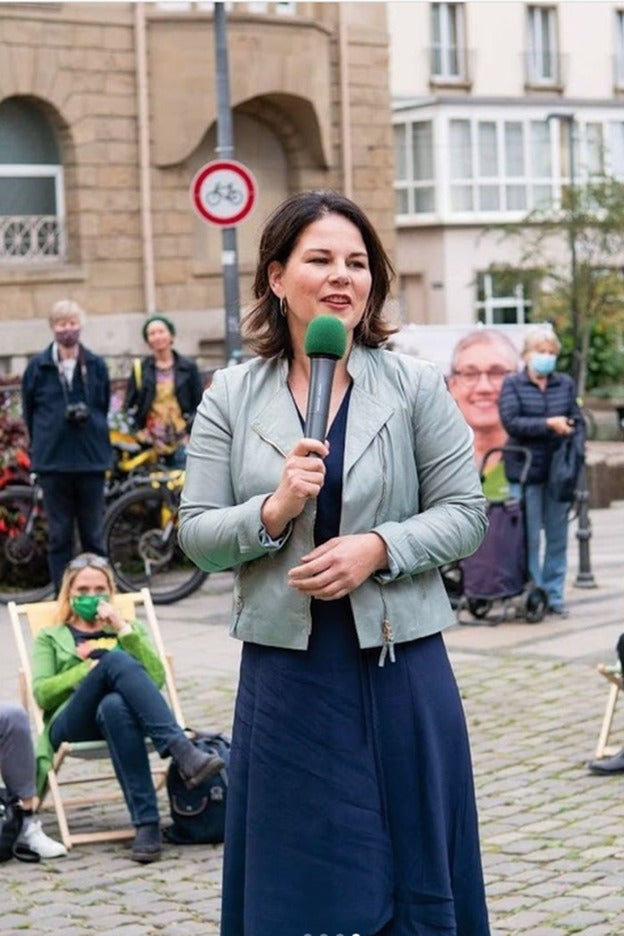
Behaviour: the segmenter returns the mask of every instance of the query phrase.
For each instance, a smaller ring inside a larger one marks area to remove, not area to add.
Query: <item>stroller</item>
[[[547,607],[547,595],[543,589],[534,585],[528,578],[527,550],[524,513],[524,490],[531,462],[531,453],[527,448],[506,445],[505,449],[493,448],[486,452],[481,465],[481,478],[483,482],[488,461],[496,454],[512,450],[522,453],[524,460],[520,481],[521,499],[489,500],[487,509],[489,524],[488,531],[481,545],[473,555],[441,569],[444,584],[460,624],[480,622],[495,625],[505,620],[522,618],[531,623],[540,622],[544,617]]]

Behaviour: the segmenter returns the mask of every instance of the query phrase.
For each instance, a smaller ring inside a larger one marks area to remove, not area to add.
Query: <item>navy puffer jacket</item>
[[[552,455],[561,438],[546,426],[547,417],[564,416],[575,420],[575,432],[583,434],[583,421],[576,397],[574,382],[569,375],[556,372],[549,377],[544,392],[533,382],[525,370],[505,378],[499,400],[499,409],[502,423],[509,436],[509,443],[530,449],[532,458],[527,483],[541,483],[547,481]],[[519,482],[524,460],[520,453],[510,452],[503,457],[508,481]]]

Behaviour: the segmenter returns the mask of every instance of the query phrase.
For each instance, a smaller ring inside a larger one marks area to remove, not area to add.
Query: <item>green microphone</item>
[[[336,363],[345,355],[347,340],[346,330],[341,320],[332,315],[320,315],[310,322],[305,335],[304,350],[311,359],[311,371],[304,431],[304,436],[324,442],[327,434],[332,385]]]

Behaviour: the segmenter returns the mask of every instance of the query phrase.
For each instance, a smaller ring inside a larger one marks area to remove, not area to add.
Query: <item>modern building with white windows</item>
[[[395,191],[398,234],[397,255],[403,321],[436,324],[523,324],[531,317],[531,289],[526,276],[497,273],[494,268],[518,264],[519,243],[501,236],[501,225],[520,223],[533,208],[557,207],[566,186],[604,172],[624,177],[624,4],[605,0],[564,0],[536,3],[507,0],[466,0],[462,2],[406,2],[388,3],[395,152]]]

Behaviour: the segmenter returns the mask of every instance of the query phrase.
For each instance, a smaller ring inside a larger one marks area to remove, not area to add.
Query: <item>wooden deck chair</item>
[[[77,844],[128,839],[133,837],[136,830],[128,825],[118,827],[83,831],[85,807],[96,808],[105,802],[123,801],[123,795],[113,770],[107,744],[103,741],[74,743],[63,742],[56,753],[53,765],[48,775],[48,788],[38,808],[46,808],[49,796],[55,811],[63,844],[69,849]],[[43,730],[43,715],[34,698],[30,660],[32,641],[40,629],[56,623],[56,600],[24,604],[8,603],[8,611],[19,656],[19,682],[22,701],[30,714],[38,737]],[[165,651],[150,593],[146,587],[139,592],[115,595],[114,603],[126,620],[140,620],[146,629],[165,669],[166,678],[163,690],[175,718],[181,727],[185,726],[174,678],[171,660]],[[168,763],[157,756],[152,750],[150,757],[154,782],[157,790],[165,784]],[[79,824],[81,831],[70,831],[70,812],[74,813],[72,829]],[[81,787],[85,790],[82,794],[70,795],[67,791]]]
[[[619,664],[613,665],[598,664],[597,670],[609,683],[609,694],[607,700],[595,755],[596,759],[610,756],[616,753],[622,746],[613,747],[608,744],[619,694],[624,687],[622,672]]]

